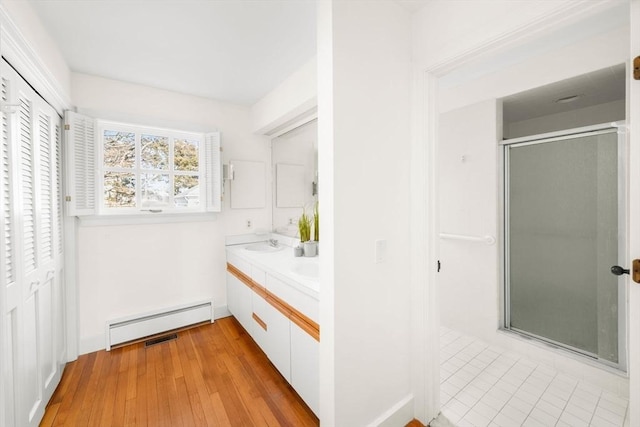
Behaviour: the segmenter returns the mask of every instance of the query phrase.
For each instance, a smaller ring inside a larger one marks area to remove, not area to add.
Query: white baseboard
[[[173,330],[208,321],[212,323],[214,319],[213,306],[213,301],[209,299],[184,304],[161,308],[151,311],[108,320],[105,324],[106,349],[109,350],[114,346]]]
[[[81,338],[79,344],[79,348],[78,355],[86,354],[102,350],[105,350],[105,334],[104,333],[96,335]],[[214,307],[214,320],[222,318],[232,316],[228,309],[227,304],[223,305]]]
[[[414,417],[414,413],[413,408],[414,398],[412,394],[409,394],[399,401],[368,425],[368,427],[393,427],[404,426],[410,422]]]

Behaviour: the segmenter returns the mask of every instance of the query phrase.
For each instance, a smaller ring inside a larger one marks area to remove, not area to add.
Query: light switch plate
[[[384,239],[380,239],[375,241],[375,263],[380,263],[385,261],[386,259],[387,245],[387,241]]]

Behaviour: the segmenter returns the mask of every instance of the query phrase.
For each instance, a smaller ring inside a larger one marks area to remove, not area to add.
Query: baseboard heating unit
[[[212,301],[202,301],[191,304],[171,307],[161,310],[134,316],[107,321],[106,330],[106,349],[108,352],[111,348],[121,344],[142,339],[142,338],[204,322],[213,322],[214,318]]]

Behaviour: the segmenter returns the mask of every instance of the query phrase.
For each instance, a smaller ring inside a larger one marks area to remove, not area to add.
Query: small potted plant
[[[311,240],[311,233],[312,219],[304,210],[298,221],[298,225],[300,237],[300,240],[303,246],[304,256],[311,257],[316,256],[316,242]]]

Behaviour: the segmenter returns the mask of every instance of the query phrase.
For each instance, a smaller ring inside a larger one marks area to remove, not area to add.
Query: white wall
[[[306,115],[317,107],[317,58],[314,57],[251,107],[251,130],[258,134],[268,133],[292,121],[302,115]]]
[[[440,115],[439,126],[438,164],[439,192],[438,204],[440,224],[440,232],[448,234],[497,237],[498,231],[497,205],[498,201],[498,170],[497,141],[501,139],[498,112],[499,107],[496,100],[488,100],[445,113]],[[439,257],[442,267],[438,277],[438,286],[441,320],[443,325],[482,339],[486,341],[492,341],[499,324],[499,298],[498,277],[499,254],[497,246],[453,240],[440,240]]]
[[[325,426],[350,426],[379,425],[393,415],[389,425],[403,425],[412,418],[410,356],[409,195],[410,135],[410,21],[408,13],[393,1],[367,2],[319,1],[319,54],[318,58],[320,203],[322,253],[321,258],[321,391],[320,418]],[[387,240],[386,261],[374,263],[374,246],[377,239]]]
[[[530,40],[531,44],[481,57],[474,63],[465,65],[461,73],[452,78],[453,73],[441,78],[437,101],[440,113],[462,111],[475,103],[487,102],[532,88],[624,62],[628,57],[628,26],[618,25],[623,9],[603,9],[604,18],[595,17],[587,18],[591,29],[583,28],[576,21],[571,42],[558,44],[550,31],[543,46],[535,44],[540,41]],[[625,379],[561,353],[498,332],[500,283],[499,278],[500,245],[487,247],[441,242],[440,248],[443,264],[443,274],[439,276],[438,291],[442,294],[440,299],[443,318],[458,329],[508,349],[516,350],[578,377],[587,379],[618,393],[628,393],[628,384]],[[452,60],[470,50],[481,47],[502,34],[535,21],[539,14],[564,2],[494,2],[437,2],[427,7],[413,21],[419,35],[414,42],[414,53],[426,67]],[[499,233],[499,154],[497,143],[502,125],[497,123],[494,144],[485,144],[477,137],[472,141],[478,145],[452,152],[459,159],[469,149],[469,156],[450,175],[459,177],[457,198],[471,202],[465,209],[440,211],[442,224],[473,225],[473,229],[459,231],[447,229],[439,230],[448,233],[480,235]],[[452,263],[457,271],[473,271],[466,283],[459,283],[459,277],[449,277],[457,287],[447,289],[445,268]],[[486,22],[496,26],[481,33],[466,33],[477,22]],[[470,117],[456,117],[459,126],[472,126],[478,115],[474,113]],[[480,257],[487,262],[476,268],[464,261]],[[594,30],[592,24],[598,20],[613,24]],[[473,76],[475,66],[484,67],[484,72]],[[475,4],[487,6],[487,11],[475,10]],[[457,22],[452,28],[443,28],[443,23]],[[433,37],[442,31],[438,39],[425,40],[426,35]],[[536,54],[518,55],[518,51]],[[450,147],[438,147],[446,153]],[[502,19],[508,11],[510,20]],[[504,53],[515,55],[507,59]],[[435,46],[436,41],[446,47]],[[491,124],[500,122],[499,116]]]
[[[210,219],[168,224],[100,225],[80,225],[78,232],[78,267],[80,355],[104,347],[104,329],[106,320],[213,297],[215,307],[226,307],[224,236],[252,232],[258,229],[270,229],[270,203],[263,209],[230,210],[229,206],[228,185],[222,213],[213,215]],[[82,74],[72,73],[72,99],[79,112],[103,118],[196,131],[217,130],[221,132],[224,163],[231,159],[265,161],[265,183],[270,172],[270,147],[267,139],[250,134],[249,109],[201,98]],[[253,223],[252,229],[247,229],[245,224],[248,219]]]

